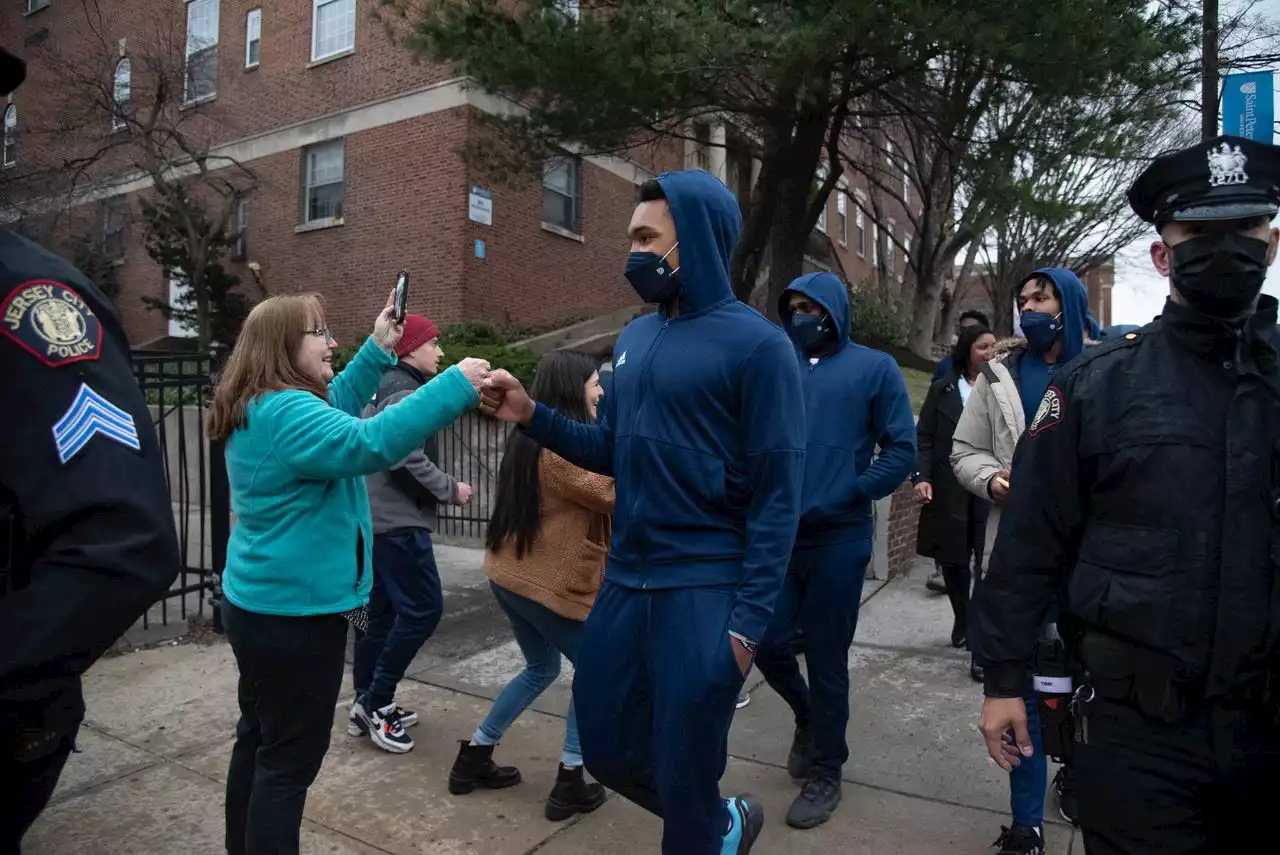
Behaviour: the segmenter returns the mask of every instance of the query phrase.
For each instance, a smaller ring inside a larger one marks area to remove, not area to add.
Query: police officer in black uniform
[[[117,317],[97,287],[65,261],[0,226],[0,855],[17,855],[23,835],[48,802],[70,752],[85,711],[80,677],[169,586],[179,570],[179,551],[158,442],[148,408],[132,373],[126,338]],[[24,63],[0,48],[0,96],[10,93],[25,77]]]
[[[1280,239],[1271,222],[1280,207],[1280,149],[1240,138],[1221,137],[1154,160],[1128,193],[1134,211],[1159,231],[1150,253],[1155,269],[1171,280],[1171,295],[1159,320],[1089,349],[1057,373],[1018,449],[995,548],[976,608],[987,694],[980,725],[993,760],[1006,769],[1031,750],[1021,698],[1042,618],[1065,578],[1076,647],[1086,673],[1074,696],[1080,822],[1089,855],[1166,855],[1276,851],[1273,814],[1280,803],[1280,450],[1280,361],[1276,298],[1258,295]]]

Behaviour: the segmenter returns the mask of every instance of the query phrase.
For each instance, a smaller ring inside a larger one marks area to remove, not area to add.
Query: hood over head
[[[785,319],[789,313],[787,308],[789,296],[792,292],[804,294],[822,306],[831,317],[838,332],[837,348],[843,348],[851,339],[851,306],[846,286],[835,274],[828,272],[816,272],[801,276],[791,282],[780,298],[778,308],[779,316]]]
[[[1087,291],[1084,285],[1075,273],[1065,268],[1040,268],[1020,282],[1015,291],[1015,296],[1028,281],[1041,277],[1049,279],[1053,284],[1061,306],[1063,325],[1063,344],[1059,362],[1065,363],[1081,353],[1084,348],[1084,340],[1087,329],[1089,316]]]
[[[738,240],[741,227],[741,211],[737,200],[729,189],[711,174],[699,169],[662,173],[657,180],[665,195],[675,224],[679,258],[680,308],[682,315],[697,312],[733,296],[730,277],[730,256]]]

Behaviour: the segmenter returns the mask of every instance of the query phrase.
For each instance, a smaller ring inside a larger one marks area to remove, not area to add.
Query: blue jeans
[[[856,631],[862,589],[873,546],[870,539],[795,549],[755,663],[769,684],[791,706],[798,727],[812,731],[814,772],[832,780],[840,780],[849,752],[845,736],[849,717],[849,690],[848,653]],[[805,681],[790,645],[796,629],[803,631],[809,683]]]
[[[357,696],[362,698],[369,711],[391,705],[398,684],[425,642],[437,628],[443,613],[442,591],[429,531],[423,528],[374,536],[373,565],[374,579],[369,602],[369,620],[367,632],[355,643],[353,677]]]
[[[1026,709],[1028,731],[1033,747],[1033,756],[1029,758],[1023,757],[1020,764],[1010,773],[1010,801],[1013,824],[1039,828],[1042,824],[1047,787],[1048,762],[1044,752],[1037,694],[1032,690],[1023,698]]]
[[[507,615],[517,642],[525,659],[525,666],[519,675],[506,685],[495,701],[473,738],[480,745],[496,745],[510,726],[560,675],[561,654],[576,666],[584,624],[557,614],[538,603],[490,582],[490,586],[499,605]],[[571,700],[568,710],[561,762],[569,768],[583,764],[574,704]]]

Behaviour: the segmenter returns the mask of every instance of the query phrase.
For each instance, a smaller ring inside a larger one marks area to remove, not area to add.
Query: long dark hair
[[[542,447],[518,430],[513,430],[509,435],[498,473],[493,513],[487,529],[486,546],[492,552],[513,539],[517,560],[533,547],[541,526],[539,479],[539,460]],[[586,423],[592,421],[587,405],[585,385],[597,369],[596,361],[588,355],[572,351],[552,351],[543,356],[537,365],[530,391],[531,397],[573,420]]]
[[[957,378],[969,376],[970,371],[972,346],[982,335],[993,334],[986,326],[974,324],[962,327],[958,333],[957,341],[952,351],[952,358],[957,374]]]

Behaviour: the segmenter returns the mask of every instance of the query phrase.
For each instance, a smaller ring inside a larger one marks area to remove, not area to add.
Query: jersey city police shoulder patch
[[[50,280],[32,280],[17,286],[0,305],[0,332],[48,366],[53,367],[100,358],[102,327],[99,319],[77,292],[69,286]]]
[[[1050,386],[1047,390],[1028,429],[1028,435],[1032,437],[1061,422],[1065,411],[1065,402],[1061,393],[1056,387]]]

